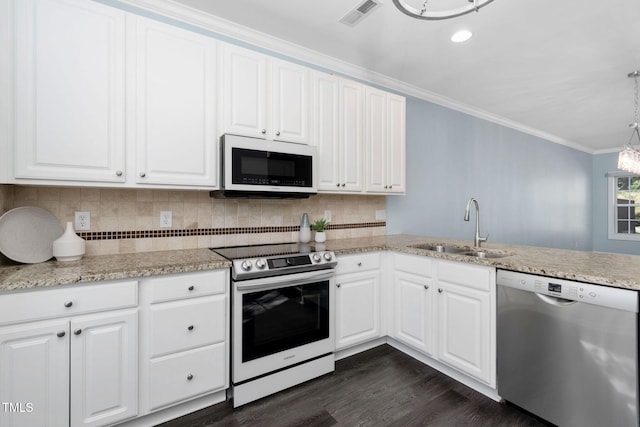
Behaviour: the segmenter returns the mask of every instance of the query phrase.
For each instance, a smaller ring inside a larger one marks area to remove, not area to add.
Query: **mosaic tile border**
[[[78,236],[88,241],[105,240],[136,239],[143,238],[180,237],[196,236],[219,235],[248,234],[276,233],[287,232],[295,232],[299,231],[300,226],[261,226],[257,227],[234,227],[212,228],[182,229],[174,229],[127,231],[80,232],[76,232]],[[327,224],[326,230],[358,229],[363,228],[382,227],[386,227],[386,221],[379,222],[356,223],[346,224]]]

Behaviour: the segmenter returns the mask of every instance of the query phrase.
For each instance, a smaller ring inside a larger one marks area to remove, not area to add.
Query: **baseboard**
[[[154,426],[174,419],[222,402],[226,400],[226,390],[222,390],[184,403],[155,412],[129,420],[117,425],[120,427],[145,427]]]
[[[387,343],[398,350],[431,367],[459,382],[469,387],[495,401],[500,402],[503,400],[499,395],[497,390],[470,377],[461,373],[437,360],[423,354],[416,350],[389,337],[387,337]]]
[[[387,337],[383,337],[377,339],[360,344],[340,350],[336,350],[335,357],[335,361],[349,357],[362,352],[373,348],[387,343]]]

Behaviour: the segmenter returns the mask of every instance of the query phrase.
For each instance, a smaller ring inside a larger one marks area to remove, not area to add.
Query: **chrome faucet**
[[[484,237],[480,237],[479,224],[479,206],[477,200],[474,198],[470,198],[466,206],[464,221],[469,221],[470,206],[472,202],[475,204],[475,210],[476,214],[475,219],[476,223],[474,241],[474,246],[480,247],[482,242],[486,242],[488,238],[488,234]]]

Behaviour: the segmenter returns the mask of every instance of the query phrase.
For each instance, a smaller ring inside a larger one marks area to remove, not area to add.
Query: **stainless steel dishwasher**
[[[638,426],[638,413],[638,292],[630,290],[582,283],[502,270],[497,271],[497,382],[499,395],[505,400],[559,426]]]

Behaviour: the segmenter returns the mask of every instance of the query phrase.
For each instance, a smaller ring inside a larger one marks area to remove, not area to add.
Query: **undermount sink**
[[[446,253],[457,254],[464,253],[469,251],[469,249],[452,246],[439,245],[425,244],[420,244],[416,245],[413,245],[414,248],[427,250],[434,251],[442,253]]]
[[[472,250],[469,248],[432,244],[418,244],[410,246],[414,248],[432,251],[442,253],[456,254],[466,256],[480,258],[482,259],[501,258],[513,255],[509,253],[489,252],[482,250]]]

